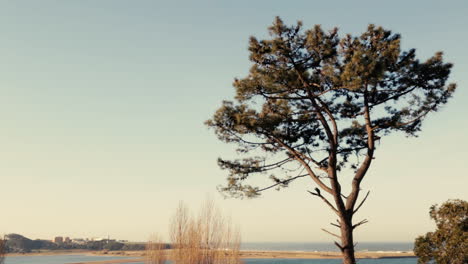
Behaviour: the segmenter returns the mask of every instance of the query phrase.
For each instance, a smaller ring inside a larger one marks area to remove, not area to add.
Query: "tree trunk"
[[[351,216],[349,216],[345,215],[346,216],[343,216],[340,225],[341,223],[341,250],[343,257],[343,264],[356,264],[354,247],[353,236],[353,232],[352,221]]]

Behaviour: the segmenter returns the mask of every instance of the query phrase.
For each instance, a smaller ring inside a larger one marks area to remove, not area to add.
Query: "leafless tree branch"
[[[370,190],[369,190],[366,195],[361,202],[356,208],[353,212],[353,214],[357,212],[364,203],[369,195],[370,194]]]
[[[340,236],[329,231],[323,228],[321,230],[327,233],[340,239],[342,238]]]
[[[359,226],[363,224],[368,223],[368,220],[366,219],[363,220],[353,225],[352,228],[354,229]]]
[[[321,194],[319,189],[317,188],[315,188],[316,193],[309,191],[308,192],[312,195],[317,196],[321,198],[334,212],[338,214],[338,210],[324,197]]]
[[[332,223],[329,224],[338,228],[340,228],[342,227],[338,224]]]

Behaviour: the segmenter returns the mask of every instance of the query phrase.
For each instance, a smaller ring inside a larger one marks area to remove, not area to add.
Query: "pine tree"
[[[336,28],[326,32],[318,25],[304,32],[301,21],[293,26],[286,26],[278,17],[269,29],[271,38],[263,41],[251,36],[249,45],[250,59],[253,64],[247,77],[233,81],[237,96],[234,101],[225,101],[206,124],[213,129],[220,140],[237,145],[237,151],[245,156],[234,160],[217,159],[219,166],[229,172],[226,186],[219,188],[222,192],[235,197],[255,197],[264,191],[273,188],[283,188],[299,178],[309,177],[318,187],[309,192],[322,200],[338,217],[337,223],[333,225],[340,229],[340,242],[335,243],[343,253],[344,263],[348,264],[355,263],[353,230],[368,220],[353,222],[353,216],[363,204],[369,193],[360,199],[361,183],[375,157],[376,142],[394,132],[402,132],[415,137],[421,129],[422,122],[429,113],[438,111],[452,95],[456,88],[456,84],[445,84],[453,64],[443,62],[441,51],[423,63],[416,59],[415,50],[402,51],[400,47],[400,35],[371,24],[361,36],[347,35],[340,37]],[[266,175],[273,183],[262,188],[248,184],[249,179],[256,174]],[[342,184],[349,184],[349,194],[342,191]],[[351,175],[352,180],[347,182],[345,175]]]

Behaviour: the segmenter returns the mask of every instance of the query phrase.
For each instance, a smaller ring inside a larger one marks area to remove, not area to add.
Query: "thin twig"
[[[369,220],[365,219],[352,226],[353,230],[354,229],[359,226],[363,224],[368,223],[368,221]]]
[[[357,212],[364,203],[369,195],[370,194],[370,190],[369,190],[364,198],[361,202],[353,212],[353,214]]]
[[[274,184],[263,188],[256,191],[257,192],[261,192],[272,188],[282,184],[287,184],[297,179],[298,178],[309,176],[309,174],[303,174],[285,180],[279,181],[278,182]]]
[[[314,193],[310,191],[307,191],[312,195],[317,196],[321,198],[334,212],[338,214],[338,210],[324,197],[321,194],[319,189],[317,188],[315,188],[316,193]]]
[[[341,239],[341,237],[340,236],[329,231],[323,228],[321,230],[331,235]]]

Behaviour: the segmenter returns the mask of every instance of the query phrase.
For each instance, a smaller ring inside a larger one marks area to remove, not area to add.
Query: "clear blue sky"
[[[403,48],[416,48],[421,60],[440,50],[445,52],[447,60],[455,64],[451,80],[459,84],[454,99],[443,110],[427,119],[420,138],[407,139],[398,135],[383,139],[377,153],[377,158],[364,183],[364,188],[373,190],[369,200],[358,216],[369,219],[370,223],[357,230],[357,241],[412,241],[415,236],[434,228],[428,217],[428,206],[453,198],[467,199],[468,102],[468,34],[468,1],[170,1],[92,0],[70,1],[0,1],[0,171],[2,206],[0,233],[16,232],[35,238],[50,238],[57,235],[76,237],[106,236],[141,241],[156,231],[165,235],[169,218],[180,199],[195,209],[206,196],[212,196],[241,227],[244,241],[332,241],[331,237],[319,230],[334,219],[332,213],[319,201],[304,192],[315,187],[307,179],[282,192],[271,192],[256,200],[222,200],[215,187],[223,183],[225,175],[216,165],[217,156],[232,155],[232,148],[223,144],[203,125],[222,101],[233,96],[232,79],[246,75],[249,68],[247,45],[249,35],[266,36],[266,29],[278,14],[289,24],[299,19],[308,27],[321,23],[326,29],[337,25],[343,33],[361,33],[371,22],[403,34]]]

